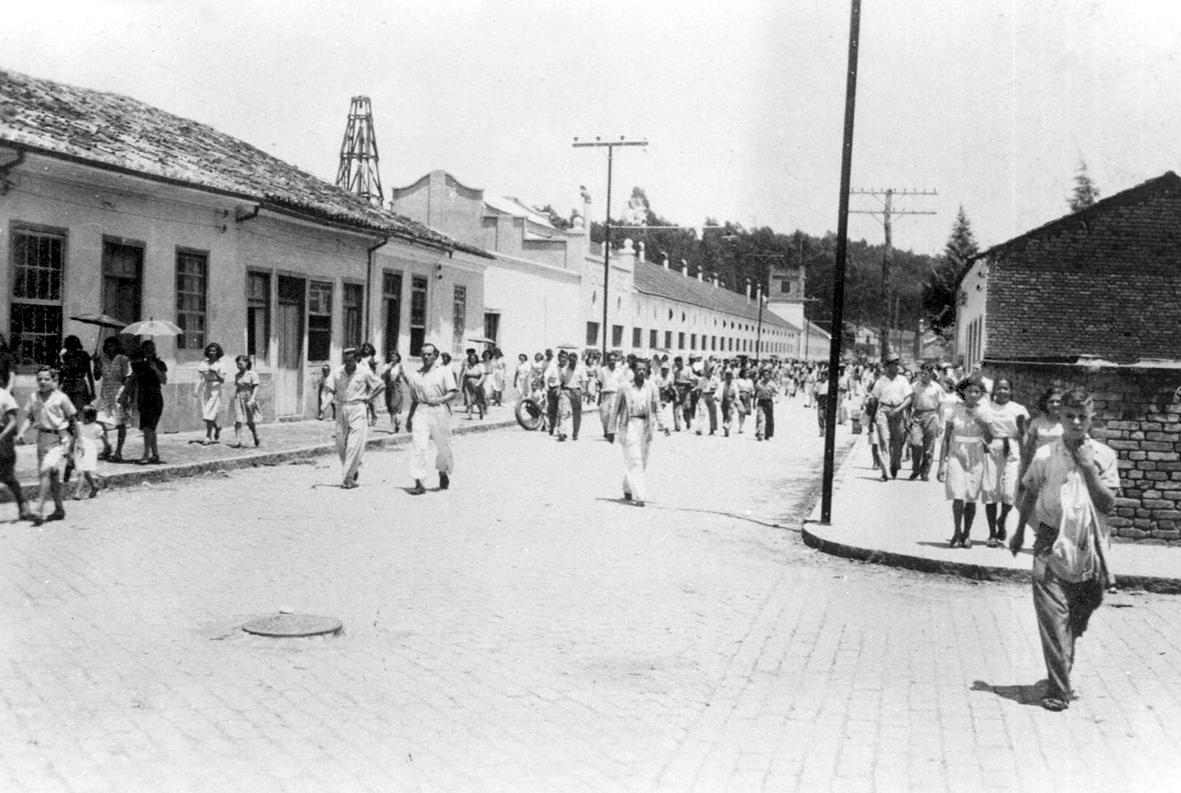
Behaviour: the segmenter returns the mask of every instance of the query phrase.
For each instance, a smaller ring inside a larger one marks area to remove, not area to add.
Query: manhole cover
[[[342,629],[342,623],[335,618],[315,615],[290,613],[281,613],[254,620],[243,625],[242,630],[255,635],[275,637],[302,637],[337,633]]]

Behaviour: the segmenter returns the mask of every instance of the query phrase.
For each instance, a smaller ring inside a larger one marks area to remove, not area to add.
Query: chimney
[[[697,280],[700,282],[704,282],[704,269],[699,267],[697,274]]]
[[[637,243],[638,252],[637,250],[637,259],[640,261],[645,261],[644,256],[646,246],[644,242],[641,241]]]
[[[719,277],[716,271],[712,273],[712,279],[714,287],[717,288],[719,287]]]
[[[746,288],[745,292],[746,294],[746,298],[749,302],[751,298],[751,281],[748,277],[746,280]]]
[[[688,276],[688,265],[687,260],[682,258],[680,261],[683,276],[687,278]]]
[[[661,252],[662,262],[663,270],[668,271],[670,268],[670,260],[667,252]]]

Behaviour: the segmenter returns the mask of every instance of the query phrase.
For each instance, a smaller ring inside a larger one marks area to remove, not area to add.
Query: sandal
[[[1068,703],[1062,699],[1055,697],[1046,697],[1041,700],[1041,704],[1044,709],[1054,712],[1060,712],[1068,709]]]

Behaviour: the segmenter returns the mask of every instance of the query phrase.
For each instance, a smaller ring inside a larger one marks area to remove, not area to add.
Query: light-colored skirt
[[[986,467],[986,452],[982,438],[959,440],[953,438],[950,443],[947,464],[945,491],[947,500],[961,500],[969,502],[976,502],[983,499],[985,491]]]
[[[1004,439],[994,439],[985,460],[985,467],[983,501],[987,503],[1012,505],[1016,504],[1020,475],[1020,468],[1018,443],[1016,439],[1009,439],[1009,453],[1005,454]]]

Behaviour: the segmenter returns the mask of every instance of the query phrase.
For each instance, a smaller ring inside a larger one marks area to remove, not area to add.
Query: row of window
[[[653,350],[660,349],[671,350],[676,349],[697,351],[700,343],[700,350],[706,352],[753,352],[755,348],[755,341],[748,338],[740,338],[701,334],[680,332],[676,333],[676,346],[673,345],[674,331],[663,331],[663,345],[659,344],[660,340],[660,330],[649,328],[647,338],[647,349]],[[586,347],[596,347],[599,343],[599,332],[600,324],[596,322],[586,322]],[[634,350],[644,349],[644,329],[639,327],[632,328],[631,347]],[[773,342],[765,338],[760,345],[761,351],[774,352],[789,352],[786,344]],[[624,325],[612,325],[612,348],[621,348],[624,334]]]
[[[13,228],[11,249],[12,279],[9,338],[18,365],[52,364],[56,361],[63,336],[63,291],[67,238],[63,231],[31,227]],[[278,300],[281,307],[280,344],[299,352],[306,320],[307,358],[311,361],[328,360],[331,346],[334,283],[279,275]],[[110,237],[103,239],[101,270],[100,311],[127,324],[142,319],[144,244]],[[208,341],[208,314],[209,252],[177,247],[175,254],[175,321],[181,331],[176,340],[177,350],[202,350]],[[271,331],[271,274],[248,272],[246,288],[248,354],[266,361]],[[341,298],[344,346],[356,346],[363,340],[365,286],[357,283],[344,283]],[[386,317],[386,354],[397,348],[402,284],[402,273],[384,273],[383,306]],[[410,327],[410,353],[416,356],[425,340],[428,278],[414,275],[411,284]],[[467,292],[456,286],[456,336],[462,336]]]

